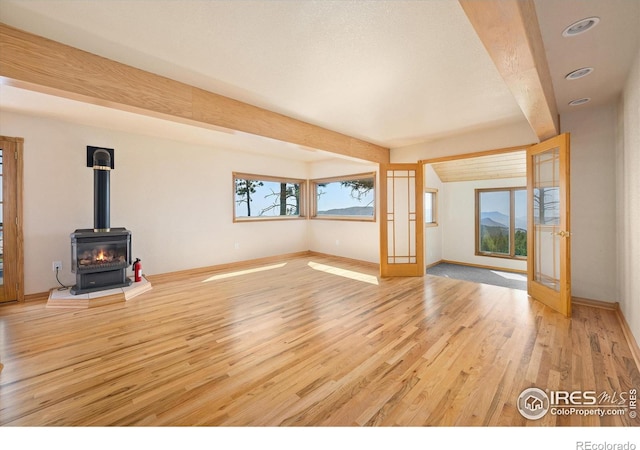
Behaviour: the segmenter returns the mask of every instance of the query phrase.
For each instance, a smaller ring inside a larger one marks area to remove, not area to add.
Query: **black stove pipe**
[[[106,232],[110,231],[110,181],[111,157],[108,151],[103,149],[97,149],[93,155],[94,185],[94,232]]]

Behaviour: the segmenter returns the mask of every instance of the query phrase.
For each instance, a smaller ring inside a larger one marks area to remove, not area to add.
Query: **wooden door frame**
[[[467,153],[433,158],[419,160],[418,163],[424,165],[457,160],[467,159],[486,156],[492,156],[494,155],[511,153],[521,151],[525,151],[534,144],[526,144],[519,146],[508,147]]]
[[[15,213],[15,225],[16,253],[16,272],[15,276],[16,288],[16,300],[19,302],[24,302],[24,251],[23,247],[24,243],[23,232],[23,176],[24,166],[23,162],[24,138],[0,136],[0,142],[12,143],[14,147],[15,156],[15,185],[15,194],[16,198]]]
[[[562,244],[561,257],[566,260],[566,273],[564,282],[561,288],[566,299],[566,307],[562,308],[559,312],[567,317],[571,317],[571,275],[570,210],[570,133],[563,133],[540,143],[534,143],[518,146],[446,156],[420,160],[419,163],[424,165],[456,160],[507,153],[524,150],[528,152],[533,147],[554,140],[565,140],[566,151],[564,167],[565,171],[561,175],[567,199],[562,206],[561,214],[565,217],[565,221],[561,226],[568,233]],[[533,241],[528,235],[528,254],[526,258],[528,279],[531,279],[531,272],[533,268],[533,262],[531,257],[533,249],[531,247]],[[527,154],[527,196],[529,201],[532,179],[532,168]],[[533,294],[528,280],[527,286],[529,296],[533,299],[546,293],[543,289],[534,288]],[[528,228],[532,230],[532,217],[528,209]],[[426,246],[426,236],[423,244]]]
[[[437,163],[461,160],[487,156],[491,156],[525,151],[530,147],[537,144],[524,144],[526,145],[509,147],[486,150],[454,155],[431,158],[419,160],[418,163],[423,165],[423,172],[425,166],[428,165]],[[425,248],[424,252],[426,256],[427,237],[425,232],[423,244]],[[528,256],[525,260],[527,265],[527,271],[529,264]],[[423,174],[425,179],[427,174]],[[524,176],[528,179],[527,175]]]

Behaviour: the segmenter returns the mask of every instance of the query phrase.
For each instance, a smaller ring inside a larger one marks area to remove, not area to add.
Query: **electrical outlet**
[[[52,269],[55,273],[56,271],[57,270],[61,270],[62,268],[62,261],[53,261],[52,265]]]

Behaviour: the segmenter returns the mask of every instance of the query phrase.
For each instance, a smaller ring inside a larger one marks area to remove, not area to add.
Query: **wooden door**
[[[22,245],[20,219],[21,206],[22,160],[22,139],[4,137],[0,136],[0,177],[2,181],[0,185],[0,285],[0,302],[23,300],[22,273]]]
[[[566,316],[571,316],[570,244],[571,240],[569,191],[570,187],[570,135],[565,133],[527,149],[528,193],[529,214],[527,235],[528,245],[528,292],[530,296]]]
[[[424,261],[424,235],[422,194],[423,190],[423,164],[380,164],[380,251],[381,255],[380,268],[381,277],[400,276],[424,276],[425,272]]]

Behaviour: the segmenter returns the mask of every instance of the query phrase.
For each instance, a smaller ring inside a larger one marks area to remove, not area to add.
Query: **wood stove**
[[[70,292],[75,295],[108,289],[129,286],[132,282],[126,275],[126,269],[131,263],[131,232],[123,228],[110,228],[110,171],[113,167],[113,150],[93,147],[87,147],[88,153],[88,159],[94,171],[94,229],[77,229],[71,236],[71,271],[76,274],[76,285],[72,287]]]
[[[114,228],[107,232],[97,232],[91,229],[80,229],[71,234],[72,256],[72,272],[76,274],[76,284],[71,290],[72,295],[119,287],[129,286],[132,282],[126,275],[126,269],[131,263],[131,232],[123,228]]]

